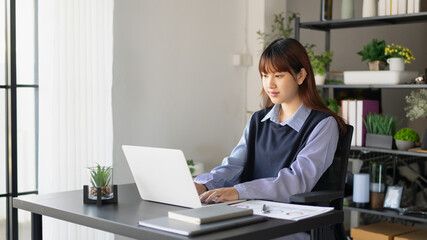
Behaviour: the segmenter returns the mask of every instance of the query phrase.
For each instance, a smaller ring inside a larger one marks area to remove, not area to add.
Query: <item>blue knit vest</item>
[[[272,108],[268,108],[254,113],[250,122],[247,146],[248,153],[245,167],[239,182],[244,182],[262,178],[273,177],[277,177],[278,173],[281,169],[289,167],[296,157],[306,144],[308,138],[313,130],[318,124],[322,120],[330,116],[328,113],[312,110],[298,133],[288,125],[282,126],[269,120],[262,122],[261,121]]]

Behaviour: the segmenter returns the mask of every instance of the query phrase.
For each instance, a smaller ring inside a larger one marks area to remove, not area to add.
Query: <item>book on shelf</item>
[[[356,103],[356,113],[357,117],[356,122],[356,146],[365,146],[366,128],[363,122],[363,121],[369,113],[374,113],[378,114],[379,112],[379,102],[375,100],[357,100]]]
[[[407,0],[397,0],[398,2],[397,11],[398,9],[398,14],[406,14],[407,12]]]
[[[253,215],[253,209],[248,209],[238,208],[227,205],[213,205],[199,208],[189,209],[174,211],[168,211],[168,218],[183,221],[195,224],[202,224],[209,223],[235,218]]]
[[[378,6],[377,8],[378,12],[378,16],[385,16],[386,14],[386,0],[379,0],[378,2]]]
[[[352,139],[351,146],[356,146],[360,147],[365,146],[366,128],[362,120],[365,119],[368,113],[379,113],[379,101],[375,100],[341,100],[341,116],[347,124],[352,125],[354,128]]]

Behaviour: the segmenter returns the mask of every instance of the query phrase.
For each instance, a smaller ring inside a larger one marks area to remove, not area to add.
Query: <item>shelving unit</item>
[[[348,28],[352,28],[376,26],[386,26],[390,25],[414,23],[427,22],[427,12],[420,12],[422,13],[385,16],[363,18],[345,19],[309,22],[301,23],[299,18],[295,18],[295,38],[299,41],[301,28],[321,31],[325,31],[325,51],[330,51],[330,38],[331,30]],[[376,84],[368,85],[360,84],[362,85],[322,85],[317,87],[327,90],[329,97],[333,97],[333,89],[355,89],[359,88],[368,89],[374,88],[379,89],[418,89],[427,88],[427,84],[409,84],[387,85],[380,85]],[[427,215],[418,214],[416,215],[402,215],[397,211],[385,209],[380,209],[358,208],[354,206],[345,206],[344,209],[349,210],[401,219],[418,222],[427,223]],[[352,147],[351,150],[363,153],[369,153],[373,152],[383,154],[387,154],[397,159],[399,155],[404,156],[427,158],[427,153],[394,150],[362,147]],[[397,173],[396,166],[398,160],[394,160],[394,165],[393,178],[395,179]]]

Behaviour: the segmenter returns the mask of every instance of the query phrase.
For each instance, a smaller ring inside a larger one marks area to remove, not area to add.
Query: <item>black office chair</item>
[[[345,180],[350,149],[353,130],[353,126],[347,125],[347,131],[345,135],[339,139],[337,147],[332,164],[322,176],[313,189],[312,192],[297,194],[290,197],[290,202],[300,204],[334,207],[337,210],[343,210],[343,202],[345,187]],[[329,227],[312,231],[312,238],[327,239],[334,239],[339,240],[346,239],[343,222]]]

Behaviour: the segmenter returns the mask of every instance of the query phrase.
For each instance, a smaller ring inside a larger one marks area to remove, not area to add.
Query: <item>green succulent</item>
[[[417,142],[421,139],[420,138],[418,134],[418,133],[413,130],[409,128],[402,128],[394,135],[394,139],[397,140],[405,140],[413,142]]]
[[[89,168],[90,174],[90,181],[93,187],[100,187],[107,186],[111,184],[112,176],[112,167],[100,166],[102,165],[96,164],[98,165],[92,168]]]
[[[375,114],[371,114],[366,115],[366,119],[363,119],[363,121],[367,131],[367,133],[384,135],[393,136],[396,128],[396,121],[395,117],[387,115]]]
[[[363,49],[360,51],[356,53],[361,56],[362,56],[362,62],[366,60],[373,61],[377,61],[377,60],[381,61],[386,62],[387,57],[385,54],[386,43],[384,40],[380,41],[376,40],[378,39],[373,39],[371,42],[363,46]]]

